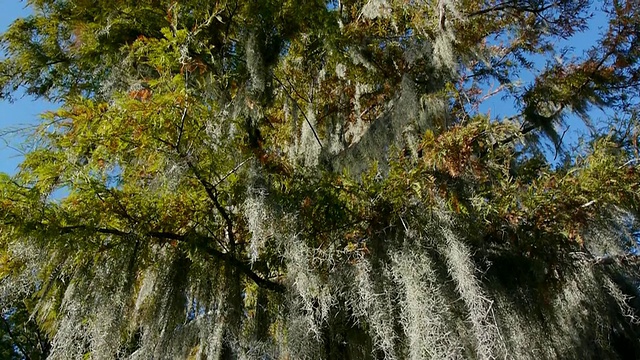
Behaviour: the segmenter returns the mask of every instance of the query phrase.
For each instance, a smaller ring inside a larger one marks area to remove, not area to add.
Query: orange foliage
[[[141,101],[146,101],[150,99],[152,95],[152,91],[150,89],[142,88],[144,89],[137,90],[133,90],[129,92],[129,97],[136,100]]]

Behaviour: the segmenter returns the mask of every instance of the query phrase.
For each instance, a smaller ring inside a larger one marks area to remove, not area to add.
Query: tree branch
[[[303,117],[308,125],[311,129],[314,136],[321,149],[323,148],[323,146],[315,129],[308,118],[304,110],[293,97],[290,92],[287,88],[278,77],[274,75],[274,79],[280,84],[287,94],[289,98],[293,101],[296,106],[300,111]]]
[[[220,203],[218,193],[216,187],[223,181],[248,161],[248,159],[239,164],[220,180],[214,184],[208,181],[187,155],[182,152],[178,146],[162,139],[157,139],[175,150],[178,156],[183,159],[188,167],[205,190],[205,192],[224,221],[229,242],[229,252],[222,252],[215,248],[208,246],[206,249],[206,253],[215,258],[223,261],[235,267],[256,283],[260,287],[278,292],[284,292],[285,288],[283,285],[263,278],[251,270],[251,266],[232,255],[235,251],[236,245],[235,235],[233,229],[233,221],[230,214],[224,206]],[[185,236],[172,233],[162,232],[147,232],[146,236],[182,241],[186,240]],[[118,235],[119,231],[110,229],[96,229],[100,232]],[[199,235],[198,238],[206,241],[207,245],[216,240],[208,237]],[[186,108],[181,116],[183,120],[187,114]]]
[[[230,171],[224,176],[221,178],[214,184],[212,186],[215,188],[219,185],[231,175],[234,173],[241,167],[251,159],[249,158],[246,159],[237,165]]]
[[[223,262],[235,268],[257,284],[260,287],[277,292],[282,293],[286,290],[285,286],[281,284],[262,277],[252,270],[250,264],[240,260],[231,253],[227,252],[223,252],[210,246],[200,248],[205,254],[215,259]],[[158,231],[147,231],[141,235],[166,240],[173,240],[181,242],[186,242],[190,239],[196,240],[200,243],[206,244],[210,244],[216,240],[208,236],[193,233],[182,235],[170,232]],[[112,228],[94,228],[83,225],[60,227],[60,234],[70,233],[76,230],[80,230],[123,237],[136,234]]]
[[[4,318],[4,314],[1,314],[0,317],[4,326],[5,327],[6,327],[7,334],[12,341],[18,351],[23,355],[26,360],[30,360],[30,357],[28,353],[12,332],[10,323]]]
[[[477,16],[485,14],[496,11],[513,10],[524,12],[528,12],[536,14],[539,14],[557,5],[557,3],[553,2],[545,6],[541,6],[536,8],[532,7],[522,6],[518,6],[516,1],[507,1],[491,7],[479,10],[468,14],[469,17]]]
[[[217,191],[214,185],[207,181],[204,177],[191,161],[187,159],[185,159],[188,166],[193,173],[204,188],[208,196],[213,203],[215,207],[220,214],[224,220],[226,224],[230,247],[230,251],[234,251],[235,245],[235,236],[233,230],[233,222],[229,214],[219,201]]]
[[[589,262],[595,265],[603,265],[626,264],[631,264],[640,265],[640,254],[632,254],[628,253],[613,255],[609,254],[597,256],[592,254],[589,251],[586,250],[582,251],[569,253],[573,258],[579,260]]]

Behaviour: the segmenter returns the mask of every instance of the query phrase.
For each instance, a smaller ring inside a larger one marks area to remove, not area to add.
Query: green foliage
[[[0,329],[0,354],[3,359],[45,359],[49,350],[46,338],[39,330],[34,321],[29,318],[29,314],[23,303],[11,308],[3,311]]]
[[[640,203],[637,138],[638,64],[633,32],[640,20],[634,1],[606,3],[611,26],[584,56],[556,62],[565,55],[551,44],[585,28],[589,1],[340,1],[137,1],[33,0],[34,15],[16,21],[0,39],[6,57],[0,63],[0,93],[8,99],[18,90],[62,104],[58,110],[43,114],[18,173],[0,177],[0,298],[9,326],[29,324],[24,336],[47,334],[52,358],[284,358],[385,358],[621,358],[640,354],[635,257],[626,252],[633,244]],[[612,129],[596,132],[577,153],[563,152],[559,131],[572,113],[588,121],[593,106],[615,110]],[[477,112],[495,80],[521,113],[506,120]],[[518,84],[519,73],[534,69],[528,59],[534,54],[551,60],[529,87]],[[557,166],[543,155],[540,136],[546,136],[567,161]],[[40,356],[50,350],[39,340]]]

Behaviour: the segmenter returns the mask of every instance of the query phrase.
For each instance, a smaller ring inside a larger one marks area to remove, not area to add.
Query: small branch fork
[[[225,262],[230,265],[238,269],[260,287],[278,292],[284,292],[285,288],[282,284],[277,283],[264,278],[252,271],[250,265],[238,259],[235,255],[237,242],[235,238],[234,225],[232,216],[219,200],[219,194],[217,188],[220,184],[239,169],[251,159],[246,159],[237,165],[215,183],[211,183],[191,159],[188,154],[185,154],[181,149],[181,143],[185,120],[187,116],[187,107],[185,107],[181,115],[178,140],[175,144],[169,141],[157,138],[157,140],[174,150],[178,156],[182,159],[204,189],[207,195],[222,218],[225,225],[229,247],[229,252],[223,252],[214,248],[209,246],[204,250],[212,257]],[[169,240],[186,241],[186,235],[162,232],[146,232],[146,236]],[[101,229],[92,229],[99,233],[123,236],[129,234],[118,230],[103,228]],[[218,240],[202,235],[197,235],[197,239],[207,241],[207,243]]]

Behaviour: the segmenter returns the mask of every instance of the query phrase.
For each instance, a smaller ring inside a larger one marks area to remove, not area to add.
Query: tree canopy
[[[0,301],[6,326],[25,324],[21,336],[30,338],[33,359],[45,354],[52,359],[378,359],[513,358],[517,359],[640,358],[638,263],[635,254],[640,205],[638,140],[640,1],[608,0],[593,4],[587,0],[355,0],[333,1],[252,0],[30,0],[33,15],[15,21],[0,39],[5,56],[0,62],[0,96],[10,102],[20,92],[60,104],[60,109],[44,114],[25,146],[28,150],[17,174],[0,176]],[[595,10],[609,21],[582,54],[556,45],[587,29]],[[579,118],[589,127],[591,134],[572,146],[563,141],[569,122]],[[503,117],[481,110],[485,101],[502,96],[515,115]],[[6,349],[29,358],[28,350],[10,346]],[[597,108],[608,116],[603,121],[593,117]],[[534,77],[530,83],[519,81],[528,73]]]

